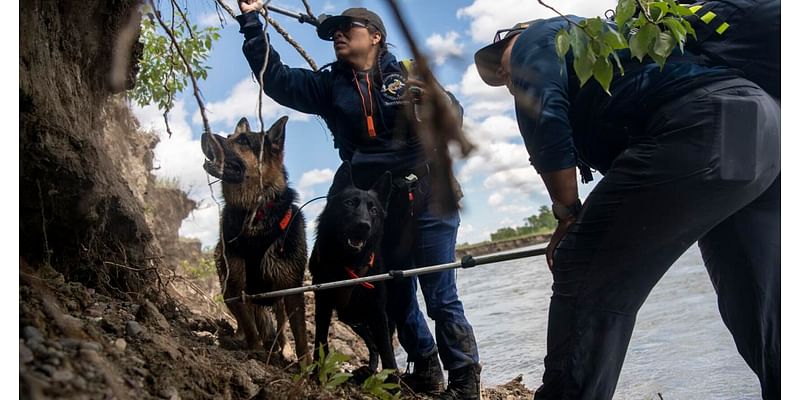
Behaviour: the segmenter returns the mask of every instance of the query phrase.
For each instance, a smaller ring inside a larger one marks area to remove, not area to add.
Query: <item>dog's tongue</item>
[[[348,239],[348,244],[353,247],[356,248],[362,248],[365,242],[362,240],[360,240]]]

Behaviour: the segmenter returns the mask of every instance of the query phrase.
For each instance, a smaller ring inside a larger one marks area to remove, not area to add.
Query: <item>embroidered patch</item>
[[[404,96],[405,92],[406,85],[402,76],[398,73],[394,73],[388,75],[384,77],[384,82],[381,88],[381,92],[384,97],[387,101],[396,101],[400,100]]]

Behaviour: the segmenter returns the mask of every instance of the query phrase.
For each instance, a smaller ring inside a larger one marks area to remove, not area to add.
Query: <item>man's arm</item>
[[[282,63],[279,55],[270,44],[268,63],[264,75],[264,92],[281,105],[306,113],[322,115],[327,114],[331,104],[329,83],[328,78],[329,72],[316,72],[302,68],[292,68]],[[240,24],[240,31],[245,36],[243,52],[257,80],[264,64],[267,43],[264,38],[263,27],[257,12],[249,12],[236,17]]]

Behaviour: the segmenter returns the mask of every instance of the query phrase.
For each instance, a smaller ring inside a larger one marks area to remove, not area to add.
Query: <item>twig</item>
[[[306,12],[310,17],[315,18],[316,18],[312,11],[311,7],[308,1],[306,0],[302,0],[306,10]]]
[[[176,2],[176,0],[171,0],[171,3],[174,11],[176,8],[179,15],[180,15],[183,21],[187,28],[187,30],[191,38],[194,39],[196,38],[190,23],[189,23],[188,19],[185,14],[180,8],[180,7]],[[174,15],[173,18],[174,20]]]
[[[42,222],[42,228],[43,236],[45,251],[45,261],[47,265],[50,265],[50,261],[51,252],[49,247],[48,236],[47,238],[46,220],[44,206],[43,197],[40,182],[37,178],[37,185],[38,193],[40,201],[40,206]]]
[[[310,56],[300,44],[292,38],[289,34],[277,21],[270,17],[267,17],[268,21],[273,27],[289,44],[293,46],[296,50],[306,61],[312,69],[312,70],[317,71],[318,67],[314,60]]]
[[[547,4],[542,0],[538,0],[539,4],[551,10],[557,14],[569,24],[579,28],[584,31],[587,35],[593,38],[595,37],[589,33],[584,27],[576,23],[568,18],[563,14],[555,8]]]
[[[643,14],[647,20],[651,23],[656,24],[656,23],[652,18],[652,17],[650,13],[649,7],[645,7],[644,2],[643,4],[642,0],[637,0],[637,3],[640,9],[642,10]]]
[[[172,134],[172,132],[169,124],[168,117],[169,109],[168,109],[164,111],[163,116],[167,133],[168,133],[168,137],[171,138]]]
[[[292,38],[288,32],[276,21],[270,17],[266,17],[269,23],[289,44],[293,46],[298,53],[303,57],[312,69],[312,70],[317,71],[318,67],[316,63],[300,44]],[[231,17],[235,19],[236,15],[230,7],[221,0],[215,0]]]
[[[183,53],[175,36],[173,31],[169,29],[161,17],[160,12],[156,7],[153,0],[149,0],[150,4],[154,11],[155,18],[159,23],[162,28],[167,34],[171,40],[172,46],[179,56],[187,69],[187,71],[192,83],[194,96],[198,104],[204,128],[205,133],[211,134],[211,130],[206,113],[206,111],[195,75],[190,64]],[[217,139],[212,136],[213,140]]]

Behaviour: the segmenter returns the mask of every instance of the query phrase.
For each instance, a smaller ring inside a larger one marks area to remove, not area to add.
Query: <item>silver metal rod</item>
[[[295,12],[282,8],[270,5],[267,5],[266,8],[271,11],[286,16],[293,18],[297,20],[301,23],[308,23],[314,26],[320,25],[317,19],[309,15]]]
[[[298,287],[251,295],[244,294],[241,296],[224,299],[226,303],[279,297],[313,291],[325,290],[357,285],[363,283],[376,282],[425,274],[459,268],[471,268],[475,266],[543,255],[547,252],[545,248],[532,249],[474,257],[467,255],[460,261],[405,270],[391,270],[386,273],[358,278]]]

